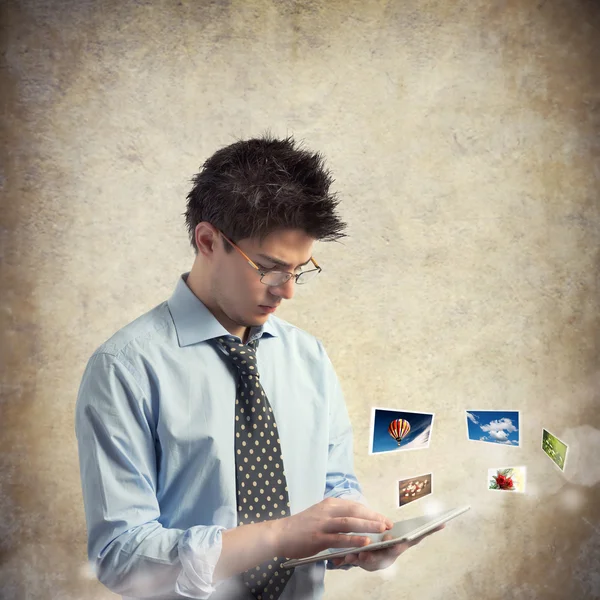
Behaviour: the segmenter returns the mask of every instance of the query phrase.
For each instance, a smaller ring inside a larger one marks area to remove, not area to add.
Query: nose
[[[271,287],[270,291],[272,295],[278,298],[282,298],[288,300],[292,298],[294,294],[295,285],[295,280],[292,276],[292,278],[283,284],[275,287]]]

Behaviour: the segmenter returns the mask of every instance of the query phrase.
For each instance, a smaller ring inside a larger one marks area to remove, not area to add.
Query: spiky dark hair
[[[346,224],[340,220],[335,211],[339,201],[336,195],[328,192],[333,180],[321,154],[303,149],[291,136],[284,139],[277,139],[267,134],[262,137],[238,141],[217,151],[205,161],[199,173],[192,178],[193,187],[187,196],[186,222],[191,244],[197,253],[194,230],[199,222],[208,221],[234,242],[246,238],[257,238],[261,240],[277,229],[299,229],[317,240],[332,241],[345,237]]]

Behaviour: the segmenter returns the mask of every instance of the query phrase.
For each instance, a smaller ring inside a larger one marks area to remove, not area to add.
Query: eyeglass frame
[[[262,269],[244,253],[241,249],[219,230],[218,230],[224,239],[239,252],[254,269],[259,273],[261,277],[260,282],[269,287],[278,287],[288,282],[293,277],[298,286],[298,279],[302,274],[310,272],[317,271],[317,275],[322,272],[322,269],[311,255],[310,260],[316,268],[296,274],[285,271],[274,270],[274,271]],[[270,285],[262,281],[264,276],[272,272],[276,272],[283,273],[289,276],[285,281],[280,284],[274,285]]]

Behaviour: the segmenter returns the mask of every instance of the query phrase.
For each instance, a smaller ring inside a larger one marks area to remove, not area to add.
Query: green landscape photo
[[[565,466],[567,452],[568,446],[548,431],[543,428],[542,449],[559,468],[563,471]]]

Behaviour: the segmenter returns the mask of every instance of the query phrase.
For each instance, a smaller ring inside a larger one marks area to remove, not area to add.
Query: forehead
[[[295,266],[302,265],[308,262],[312,254],[313,246],[316,240],[301,230],[279,230],[271,233],[262,240],[258,238],[249,238],[240,242],[244,248],[253,253],[255,257],[274,262],[283,266]]]

